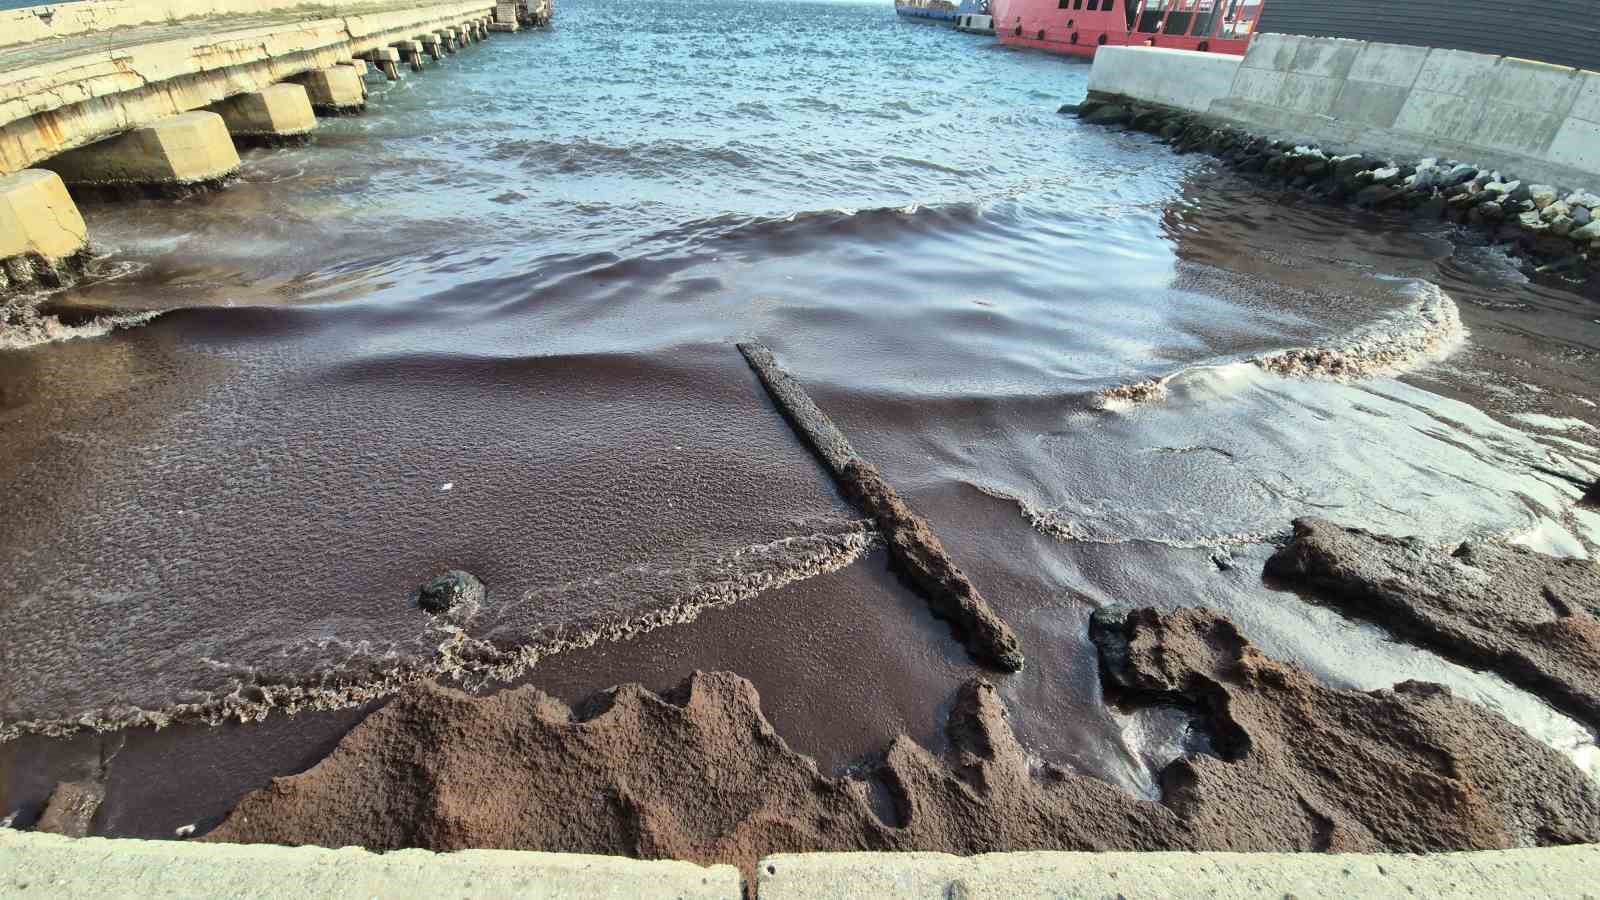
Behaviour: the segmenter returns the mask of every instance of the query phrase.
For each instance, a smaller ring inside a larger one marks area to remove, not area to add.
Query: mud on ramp
[[[785,743],[764,718],[754,686],[735,674],[698,672],[663,696],[632,685],[609,689],[573,709],[529,686],[479,698],[430,684],[414,686],[352,730],[326,759],[302,775],[282,778],[247,797],[206,840],[447,850],[480,847],[619,854],[751,867],[766,853],[837,850],[924,850],[963,854],[1031,849],[1444,851],[1600,840],[1600,791],[1564,758],[1493,714],[1435,686],[1410,683],[1371,693],[1324,688],[1302,669],[1264,657],[1225,619],[1196,608],[1165,614],[1147,610],[1099,617],[1095,631],[1107,675],[1131,703],[1180,703],[1214,736],[1219,755],[1179,759],[1162,772],[1163,801],[1138,800],[1107,783],[1031,760],[1016,739],[994,687],[979,678],[961,687],[946,725],[951,748],[941,759],[903,735],[862,775],[829,778]]]

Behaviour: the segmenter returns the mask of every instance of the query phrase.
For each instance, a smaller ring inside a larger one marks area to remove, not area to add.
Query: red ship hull
[[[995,30],[1004,44],[1090,59],[1100,46],[1154,46],[1242,55],[1246,50],[1261,8],[1259,0],[998,0],[993,5]]]

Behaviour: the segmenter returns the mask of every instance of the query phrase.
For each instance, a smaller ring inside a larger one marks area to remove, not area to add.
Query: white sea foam
[[[1282,377],[1353,381],[1400,374],[1446,358],[1463,344],[1466,334],[1455,302],[1435,284],[1423,281],[1409,281],[1400,289],[1413,298],[1407,307],[1360,328],[1350,334],[1315,347],[1285,349],[1229,363],[1187,367],[1159,379],[1151,379],[1106,389],[1097,396],[1099,407],[1114,412],[1170,397],[1181,387],[1186,395],[1226,395],[1251,382],[1258,371]]]

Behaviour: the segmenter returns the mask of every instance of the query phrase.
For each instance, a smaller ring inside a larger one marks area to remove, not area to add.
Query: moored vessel
[[[958,4],[952,0],[896,0],[895,5],[897,15],[903,18],[958,28],[967,31],[973,31],[988,27],[987,33],[994,34],[992,19],[989,15],[989,0],[963,0]]]
[[[1242,55],[1247,48],[1265,0],[995,0],[994,25],[1003,43],[1088,58],[1101,46],[1141,45]]]

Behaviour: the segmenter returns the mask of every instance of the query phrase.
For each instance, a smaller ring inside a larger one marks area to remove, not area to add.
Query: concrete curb
[[[1297,898],[1487,898],[1600,898],[1600,844],[1567,847],[1422,855],[1285,853],[997,853],[964,858],[938,853],[829,853],[772,855],[759,863],[756,896],[762,900],[832,900],[836,898],[916,898],[920,900],[1026,900],[1030,898]],[[741,900],[741,875],[735,867],[590,855],[497,850],[371,852],[355,847],[340,849],[66,837],[0,828],[0,897],[147,898],[451,898],[681,898],[685,900]]]
[[[757,895],[762,900],[825,900],[850,897],[1022,900],[1028,898],[1245,898],[1312,900],[1316,898],[1489,898],[1600,897],[1600,844],[1568,847],[1426,855],[1217,853],[999,853],[964,858],[941,854],[844,853],[775,855],[761,861]]]
[[[449,898],[605,898],[670,897],[688,900],[741,900],[741,875],[735,867],[724,865],[708,867],[677,861],[644,861],[607,856],[492,850],[471,850],[444,854],[412,849],[380,854],[357,848],[339,849],[86,838],[72,839],[53,835],[0,829],[0,897],[167,898],[403,898],[442,900]]]

